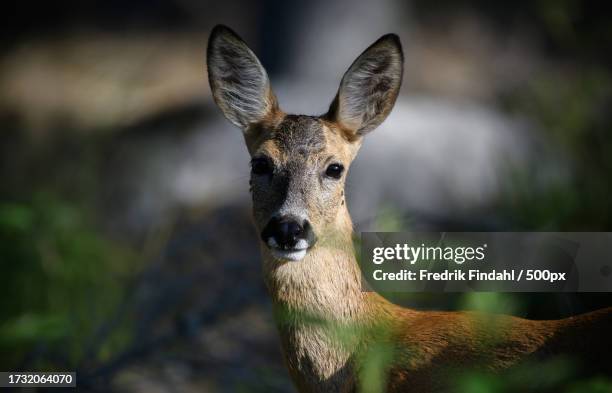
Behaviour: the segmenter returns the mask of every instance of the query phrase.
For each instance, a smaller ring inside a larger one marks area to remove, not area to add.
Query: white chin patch
[[[308,250],[308,244],[306,240],[302,239],[298,240],[298,241],[294,248],[290,250],[283,250],[279,248],[277,243],[274,238],[269,238],[267,242],[270,249],[271,253],[275,258],[280,259],[294,261],[299,261],[304,258]]]
[[[303,259],[307,253],[307,249],[297,250],[283,250],[275,248],[270,248],[271,253],[275,258],[280,259],[292,261],[299,261]]]

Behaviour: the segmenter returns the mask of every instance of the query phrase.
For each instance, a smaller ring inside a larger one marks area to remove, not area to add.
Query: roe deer
[[[264,278],[275,309],[286,365],[295,384],[300,392],[351,392],[359,389],[361,368],[360,355],[382,342],[394,355],[387,371],[387,391],[418,392],[448,391],[453,386],[443,370],[462,369],[473,366],[490,371],[499,371],[521,362],[561,353],[569,353],[584,360],[609,358],[611,309],[555,321],[533,321],[510,316],[481,314],[473,312],[423,312],[395,306],[376,293],[362,291],[359,268],[354,255],[352,222],[345,202],[344,185],[348,169],[366,134],[376,128],[389,114],[398,95],[403,75],[403,55],[399,38],[391,33],[381,37],[356,59],[342,78],[339,89],[327,113],[321,116],[292,115],[281,112],[264,68],[242,39],[227,27],[217,26],[212,30],[207,49],[208,77],[214,100],[229,121],[242,130],[251,159],[251,190],[255,225],[260,234]],[[337,333],[341,327],[348,327],[348,336]],[[602,371],[611,372],[609,362],[602,365]]]

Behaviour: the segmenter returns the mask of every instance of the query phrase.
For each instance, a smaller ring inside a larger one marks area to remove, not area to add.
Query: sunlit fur
[[[259,233],[273,214],[290,214],[309,218],[318,240],[300,261],[288,261],[273,255],[266,244],[261,244],[264,278],[273,302],[286,364],[300,392],[353,392],[359,387],[363,356],[371,348],[382,345],[392,351],[393,357],[388,369],[387,389],[394,392],[434,392],[454,390],[450,370],[475,368],[496,372],[527,360],[536,360],[556,354],[570,354],[611,373],[612,362],[602,363],[596,360],[608,358],[611,348],[610,331],[612,323],[610,309],[558,321],[531,321],[514,317],[463,312],[421,312],[396,306],[375,293],[363,291],[353,243],[353,228],[344,198],[344,186],[348,169],[362,142],[362,136],[376,127],[386,118],[396,100],[402,76],[402,53],[399,39],[392,35],[384,36],[365,51],[347,71],[328,113],[320,117],[287,115],[278,108],[263,68],[243,41],[227,28],[216,28],[211,37],[208,50],[231,43],[246,57],[225,56],[213,49],[214,57],[208,59],[209,77],[215,100],[228,119],[243,129],[248,150],[252,157],[266,156],[273,161],[274,173],[270,176],[251,176],[251,187],[255,225]],[[339,181],[324,177],[325,167],[332,160],[347,168]]]

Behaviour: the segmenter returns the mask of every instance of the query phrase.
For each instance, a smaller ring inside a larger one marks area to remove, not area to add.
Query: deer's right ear
[[[209,39],[207,51],[207,65],[209,81],[214,100],[229,121],[235,125],[246,131],[250,125],[261,122],[278,110],[277,100],[271,89],[267,73],[255,55],[242,39],[228,27],[218,24],[212,31]]]

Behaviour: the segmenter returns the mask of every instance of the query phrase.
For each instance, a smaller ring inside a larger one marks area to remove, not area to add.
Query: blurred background
[[[568,0],[497,2],[474,0],[444,1],[296,1],[96,0],[20,1],[6,6],[0,18],[0,179],[0,370],[77,370],[79,391],[122,392],[293,392],[283,364],[270,306],[261,278],[257,236],[251,225],[248,187],[249,159],[240,131],[231,126],[212,103],[205,67],[205,45],[214,24],[225,23],[239,33],[262,59],[284,111],[319,115],[327,110],[344,72],[357,55],[381,35],[395,31],[402,39],[406,59],[403,89],[394,110],[382,127],[367,137],[347,182],[348,202],[357,230],[473,230],[610,231],[612,227],[612,15],[605,2]],[[430,309],[486,309],[539,319],[560,317],[612,305],[609,294],[471,294],[467,295],[387,294],[392,300],[412,307]],[[477,391],[470,379],[464,391]],[[498,392],[512,387],[495,385]]]

